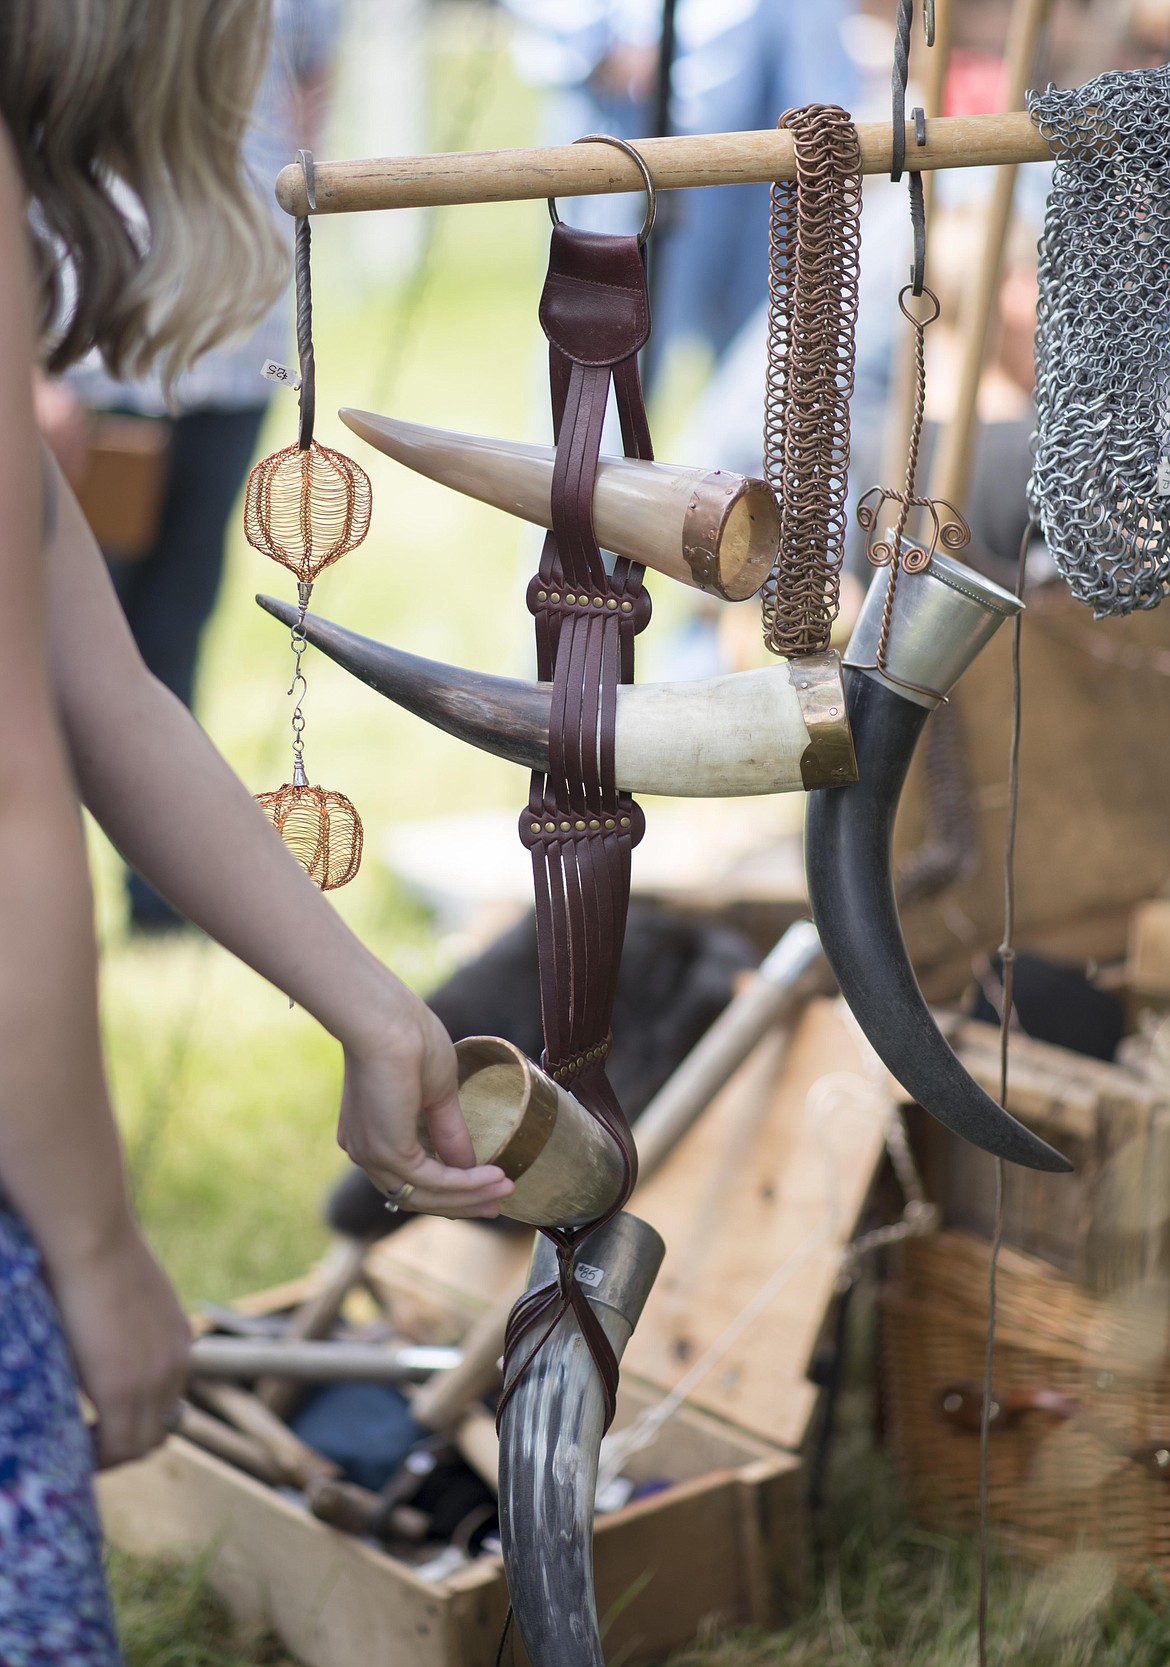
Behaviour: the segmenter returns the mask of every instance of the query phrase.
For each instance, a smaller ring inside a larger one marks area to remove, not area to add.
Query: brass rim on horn
[[[844,785],[857,781],[858,771],[844,688],[840,658],[836,651],[794,657],[789,661],[791,678],[809,737],[809,743],[800,759],[800,771],[805,790]]]
[[[685,513],[682,541],[682,555],[697,587],[731,601],[745,600],[758,593],[771,571],[779,541],[779,511],[775,495],[766,481],[714,469],[699,481]]]

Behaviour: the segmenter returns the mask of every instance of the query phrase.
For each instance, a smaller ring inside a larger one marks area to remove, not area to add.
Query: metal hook
[[[624,152],[635,164],[640,172],[647,197],[647,208],[645,218],[637,239],[639,247],[644,246],[653,228],[657,211],[657,193],[648,166],[638,150],[631,143],[611,135],[589,134],[578,139],[573,143],[602,143],[610,145]],[[553,226],[561,223],[557,210],[555,197],[550,197],[547,201]]]
[[[905,97],[908,84],[910,40],[913,21],[913,0],[899,0],[896,18],[892,78],[892,123],[891,180],[896,183],[901,179],[905,162]]]
[[[297,151],[297,160],[301,166],[303,171],[307,204],[310,212],[316,212],[317,208],[315,189],[315,163],[313,154],[310,150],[302,148]]]
[[[911,287],[913,295],[917,297],[923,294],[925,280],[926,234],[924,187],[921,171],[915,170],[910,173],[908,182],[909,188],[913,242],[913,261],[911,269]],[[923,146],[926,142],[926,122],[924,109],[916,107],[913,112],[916,146]]]
[[[315,358],[312,337],[311,256],[311,236],[310,221],[307,215],[297,217],[295,224],[295,247],[296,327],[300,377],[300,420],[298,444],[301,451],[307,451],[312,444],[315,415]],[[302,149],[296,154],[304,175],[307,203],[311,212],[316,210],[315,167],[312,151]]]

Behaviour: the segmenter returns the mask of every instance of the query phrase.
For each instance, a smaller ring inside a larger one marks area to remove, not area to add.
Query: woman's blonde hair
[[[31,200],[47,367],[58,372],[96,346],[114,375],[137,375],[156,364],[167,386],[200,352],[257,321],[279,292],[287,260],[271,215],[264,212],[245,174],[240,150],[268,46],[269,0],[3,0],[0,4],[0,114],[10,131]],[[63,298],[61,271],[70,271],[69,295]]]

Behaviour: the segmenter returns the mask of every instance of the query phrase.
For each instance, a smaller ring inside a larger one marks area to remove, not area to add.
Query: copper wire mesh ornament
[[[348,456],[314,441],[315,399],[315,357],[312,338],[311,233],[308,215],[296,220],[295,269],[297,308],[296,328],[300,374],[300,427],[297,443],[262,459],[252,470],[246,487],[244,524],[246,537],[255,548],[293,571],[302,587],[310,586],[318,573],[365,540],[370,524],[373,491],[366,472]],[[312,155],[302,150],[298,155],[304,170],[309,207],[316,208]]]
[[[359,870],[363,846],[363,826],[354,805],[344,794],[307,783],[302,770],[294,770],[294,780],[274,791],[256,795],[257,800],[310,878],[324,891],[338,888],[349,882]]]
[[[301,702],[308,686],[300,662],[307,646],[303,626],[315,576],[364,540],[370,525],[372,494],[369,479],[357,463],[341,453],[318,444],[312,436],[315,413],[315,363],[312,334],[309,221],[307,215],[296,221],[297,342],[300,367],[300,430],[297,443],[262,459],[253,469],[247,482],[244,525],[249,543],[293,572],[298,580],[299,615],[290,635],[296,670],[288,692],[296,699],[292,718],[294,777],[276,790],[255,797],[307,874],[323,890],[337,889],[357,874],[363,849],[363,827],[354,805],[344,794],[309,783],[302,763],[304,719]],[[300,151],[309,207],[316,208],[312,153]]]
[[[372,496],[370,481],[359,465],[344,454],[311,440],[307,449],[296,443],[262,459],[252,470],[247,483],[245,506],[245,532],[250,544],[294,573],[300,583],[310,586],[320,572],[363,541],[370,527]]]

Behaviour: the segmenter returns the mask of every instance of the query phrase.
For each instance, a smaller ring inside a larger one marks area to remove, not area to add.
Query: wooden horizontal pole
[[[639,191],[643,183],[634,162],[612,145],[591,143],[552,147],[316,163],[315,174],[316,214]],[[701,136],[675,136],[634,141],[659,190],[794,178],[794,139],[788,130],[772,129]],[[1025,111],[1001,114],[930,119],[926,125],[927,143],[917,147],[912,124],[907,124],[906,168],[937,169],[1050,160],[1051,152]],[[891,131],[888,122],[859,124],[858,130],[864,173],[888,173],[891,165]],[[292,216],[308,212],[302,171],[298,163],[282,168],[276,183],[277,201]]]

